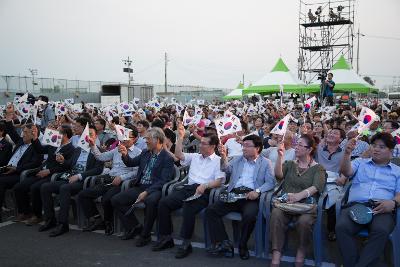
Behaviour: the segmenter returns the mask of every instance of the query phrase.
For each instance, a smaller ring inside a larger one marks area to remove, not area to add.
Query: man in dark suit
[[[44,157],[36,152],[31,145],[32,136],[31,132],[32,127],[37,127],[31,124],[26,124],[23,129],[23,134],[21,138],[17,133],[13,125],[11,118],[8,118],[5,124],[6,126],[6,133],[8,134],[15,144],[12,156],[7,165],[8,166],[0,176],[0,207],[2,207],[4,201],[5,195],[6,190],[12,188],[15,184],[19,182],[20,178],[20,173],[25,170],[35,168],[41,165],[43,158]],[[28,218],[22,214],[17,216],[16,220],[24,220]],[[0,222],[1,220],[1,212],[0,214]]]
[[[38,139],[38,131],[36,127],[32,127],[32,146],[37,153],[44,154],[48,154],[48,158],[40,167],[40,171],[26,178],[14,186],[15,195],[18,209],[21,213],[26,215],[30,213],[29,196],[29,191],[32,199],[33,216],[28,220],[27,225],[31,225],[36,224],[42,221],[42,204],[40,190],[41,185],[50,180],[52,174],[61,172],[65,172],[71,169],[73,161],[74,148],[69,139],[72,137],[72,130],[70,126],[66,125],[62,125],[59,130],[62,135],[61,143],[61,147],[46,146],[42,146]]]
[[[123,160],[126,166],[134,167],[139,166],[138,172],[133,187],[114,196],[111,200],[113,206],[122,222],[125,232],[123,240],[131,239],[140,234],[139,238],[136,242],[136,247],[141,247],[147,245],[151,240],[150,233],[157,215],[157,206],[160,198],[163,185],[174,177],[174,162],[172,157],[163,147],[165,136],[163,132],[160,128],[155,127],[149,130],[146,135],[147,149],[143,151],[140,155],[134,158],[129,157],[126,147],[120,145],[119,149]],[[142,227],[133,211],[129,214],[125,215],[132,205],[132,204],[142,202],[146,205],[144,223]]]
[[[70,172],[65,173],[59,177],[56,181],[45,183],[41,186],[41,194],[44,211],[44,216],[47,222],[39,228],[39,232],[46,231],[56,226],[58,227],[48,235],[51,237],[55,237],[63,234],[69,231],[69,225],[68,220],[70,201],[71,196],[80,192],[83,188],[83,182],[86,177],[102,174],[104,163],[96,159],[93,154],[78,147],[76,147],[73,159],[74,166]],[[54,208],[53,193],[59,194],[60,209],[58,216],[58,226],[56,222]],[[94,126],[89,126],[89,137],[95,140],[97,139],[96,131]]]
[[[12,155],[12,148],[13,150],[12,144],[9,143],[5,138],[7,133],[6,132],[6,126],[4,122],[0,122],[0,167],[8,166],[7,165]]]

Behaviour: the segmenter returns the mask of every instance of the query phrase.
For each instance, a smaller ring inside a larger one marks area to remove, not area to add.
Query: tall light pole
[[[37,85],[37,83],[35,81],[35,77],[38,73],[37,69],[29,69],[30,72],[32,76],[32,79],[33,91],[35,91],[35,85]],[[28,91],[27,88],[26,91]]]
[[[364,34],[360,33],[360,29],[358,29],[357,36],[357,67],[356,71],[358,75],[359,73],[359,52],[360,38],[360,34],[361,36],[365,36]]]
[[[168,59],[167,52],[165,52],[165,74],[164,72],[165,76],[165,93],[167,93],[167,69]]]
[[[131,61],[128,55],[128,58],[124,60],[122,60],[125,66],[123,69],[123,73],[124,72],[128,73],[128,89],[129,89],[131,84],[131,80],[134,80],[132,79],[131,78],[131,73],[133,73],[133,69],[131,67],[132,63],[132,59]]]

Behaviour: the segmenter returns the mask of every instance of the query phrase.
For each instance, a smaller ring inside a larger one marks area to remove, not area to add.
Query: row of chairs
[[[261,258],[268,258],[270,250],[269,225],[269,219],[271,214],[272,200],[274,196],[278,195],[282,188],[282,184],[275,189],[275,190],[262,194],[260,198],[258,215],[254,233],[255,241],[255,256]],[[314,262],[315,266],[321,266],[324,256],[323,233],[323,214],[324,208],[327,198],[327,193],[325,192],[319,197],[317,208],[317,217],[313,229],[313,242]],[[175,166],[175,175],[174,179],[164,185],[162,189],[162,197],[165,197],[178,187],[182,186],[188,182],[188,167],[181,167],[179,168]],[[400,223],[397,223],[394,230],[390,236],[393,252],[393,262],[395,267],[400,267],[400,254],[397,252],[400,251]],[[231,212],[223,218],[232,222],[233,236],[234,243],[237,248],[240,238],[240,222],[242,219],[241,214],[237,212]],[[74,217],[79,227],[83,228],[86,222],[84,218],[83,212],[77,200],[77,196],[72,196],[71,198]],[[347,203],[348,196],[351,183],[348,183],[336,203],[336,217],[341,213],[341,207]],[[207,226],[204,209],[199,214],[203,226],[205,247],[209,247],[210,243],[209,232]],[[208,204],[211,204],[218,200],[219,194],[223,187],[211,190]],[[94,186],[98,178],[94,177],[87,177],[84,182],[84,188]],[[123,182],[121,190],[126,190],[133,185],[133,180],[128,180]],[[37,169],[23,171],[21,177],[21,181],[26,177],[37,171]],[[114,215],[114,223],[116,231],[122,231],[118,218]],[[368,237],[368,230],[364,229],[359,234],[360,237]],[[400,207],[396,212],[396,222],[400,222]],[[180,216],[182,213],[182,209],[175,211],[175,215]],[[54,182],[60,174],[54,174],[51,179]],[[290,223],[288,229],[293,229],[296,224]],[[144,203],[137,208],[145,209]],[[95,201],[101,203],[101,196]],[[158,221],[156,227],[156,232],[158,236]]]

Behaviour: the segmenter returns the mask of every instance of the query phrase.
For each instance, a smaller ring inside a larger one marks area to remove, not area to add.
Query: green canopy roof
[[[330,71],[333,75],[333,81],[335,82],[334,93],[341,92],[347,92],[368,93],[377,93],[379,90],[373,86],[368,83],[363,79],[353,70],[351,66],[346,60],[343,55],[342,55],[334,65]],[[320,81],[315,81],[307,87],[309,88],[316,89],[320,90]]]
[[[287,66],[281,58],[279,58],[272,70],[259,80],[252,85],[245,89],[242,93],[247,94],[251,93],[268,94],[276,93],[280,92],[280,87],[283,86],[283,91],[291,93],[306,93],[316,91],[320,90],[319,89],[307,88],[305,84],[299,80],[296,76],[292,74]]]

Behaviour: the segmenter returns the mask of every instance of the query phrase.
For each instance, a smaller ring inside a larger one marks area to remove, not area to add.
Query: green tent
[[[296,76],[291,73],[286,65],[281,58],[279,58],[273,69],[263,77],[252,85],[247,88],[243,91],[244,94],[255,93],[264,94],[268,94],[280,92],[280,87],[283,86],[283,91],[289,93],[308,93],[314,90],[312,89],[307,89],[304,83],[299,80]]]
[[[330,71],[333,75],[333,80],[335,83],[334,92],[337,93],[347,92],[366,93],[378,93],[378,89],[368,83],[363,79],[352,69],[350,64],[346,61],[343,54],[336,63],[335,63]],[[315,82],[310,84],[308,88],[320,90],[320,81]]]
[[[240,82],[237,87],[228,94],[223,97],[224,100],[235,100],[242,99],[242,94],[244,87],[243,83]]]

